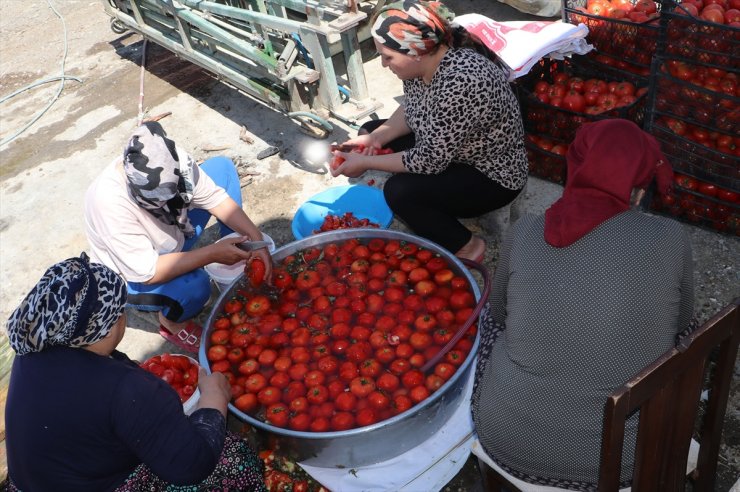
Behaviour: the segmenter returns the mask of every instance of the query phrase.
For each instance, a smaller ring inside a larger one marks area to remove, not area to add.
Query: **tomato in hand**
[[[246,274],[250,284],[253,287],[259,287],[263,283],[266,271],[266,267],[264,261],[258,257],[253,257],[247,266]]]

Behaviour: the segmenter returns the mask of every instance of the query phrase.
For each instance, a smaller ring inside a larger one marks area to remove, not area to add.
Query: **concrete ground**
[[[71,0],[54,3],[11,0],[0,3],[0,98],[37,80],[62,73],[81,79],[81,83],[70,80],[48,111],[42,111],[57,92],[58,83],[48,83],[0,104],[0,140],[8,137],[41,112],[39,120],[12,142],[0,148],[0,318],[5,319],[50,264],[88,249],[82,219],[82,203],[87,184],[120,152],[137,119],[143,42],[138,35],[112,33],[99,0]],[[150,116],[171,112],[162,122],[168,133],[201,160],[221,153],[239,162],[247,214],[281,246],[292,241],[290,224],[293,212],[303,200],[326,187],[345,184],[347,178],[331,178],[324,164],[308,161],[305,150],[316,140],[299,131],[295,122],[212,78],[202,70],[148,42],[142,108]],[[739,240],[686,225],[694,243],[697,289],[697,313],[704,320],[738,295]],[[727,491],[740,474],[740,367],[738,363],[724,431],[717,490]],[[177,351],[158,335],[154,316],[130,311],[127,334],[119,348],[138,360],[166,351]],[[363,58],[372,96],[383,103],[378,116],[388,116],[401,96],[400,82],[380,66],[378,58]],[[478,12],[501,21],[528,17],[493,0],[453,0],[447,3],[458,14]],[[519,208],[539,214],[560,195],[561,187],[533,178]],[[485,263],[493,269],[496,263],[498,239],[507,217],[500,215],[469,221],[469,226],[489,240]],[[481,488],[475,463],[471,459],[445,490],[475,490]],[[11,354],[5,342],[0,347],[0,387],[6,387]],[[332,120],[335,129],[328,140],[341,142],[354,132],[345,124]],[[267,146],[278,146],[282,153],[259,161],[255,156]],[[371,173],[360,180],[382,180],[383,176]],[[239,139],[244,126],[253,143]],[[390,227],[404,229],[397,221]]]

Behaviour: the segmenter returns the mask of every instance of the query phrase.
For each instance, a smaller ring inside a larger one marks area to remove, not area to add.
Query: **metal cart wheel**
[[[114,18],[111,18],[110,23],[110,27],[113,32],[117,34],[122,34],[128,31],[128,27],[123,23],[119,20]]]

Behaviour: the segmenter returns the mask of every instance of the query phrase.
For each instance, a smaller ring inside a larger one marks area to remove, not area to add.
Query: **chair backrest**
[[[640,413],[631,491],[684,491],[686,479],[686,466],[690,443],[694,430],[702,391],[705,387],[705,369],[710,366],[707,407],[699,429],[700,445],[697,467],[692,476],[695,492],[712,491],[715,480],[721,433],[740,336],[740,297],[686,337],[677,347],[667,352],[610,395],[605,406],[602,440],[599,492],[610,492],[618,490],[626,418],[637,409]],[[713,364],[708,364],[711,355]]]

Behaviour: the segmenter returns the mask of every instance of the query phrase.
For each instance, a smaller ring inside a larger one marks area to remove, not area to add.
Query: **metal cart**
[[[332,116],[351,123],[376,112],[382,105],[369,97],[360,50],[360,36],[369,37],[369,19],[385,2],[381,0],[359,4],[355,0],[102,0],[107,14],[111,17],[111,28],[118,33],[131,30],[201,67],[242,91],[297,120],[303,125],[320,125],[329,132],[332,126],[325,120]],[[338,82],[339,70],[345,81]]]

